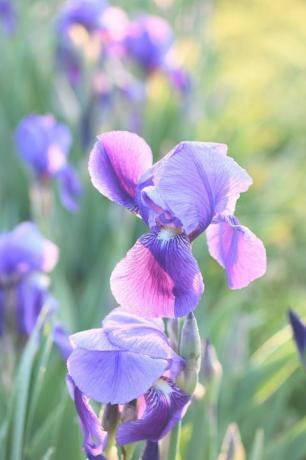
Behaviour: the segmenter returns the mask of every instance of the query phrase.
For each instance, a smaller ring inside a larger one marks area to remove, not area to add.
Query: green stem
[[[180,422],[176,424],[176,426],[172,429],[170,437],[167,460],[177,460],[178,456],[180,443],[181,425],[181,420]]]

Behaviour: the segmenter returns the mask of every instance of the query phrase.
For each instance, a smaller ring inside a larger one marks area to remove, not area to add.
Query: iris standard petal
[[[181,142],[165,160],[160,163],[160,167],[155,171],[154,182],[159,192],[171,211],[182,223],[186,234],[195,237],[208,226],[216,213],[233,212],[235,205],[240,193],[246,191],[253,181],[245,170],[240,167],[233,159],[225,155],[226,151],[226,146],[219,144],[196,142]]]
[[[106,446],[107,438],[107,432],[103,431],[101,427],[101,424],[97,416],[91,407],[88,399],[78,388],[70,375],[67,375],[67,383],[70,394],[74,400],[76,409],[78,414],[83,433],[83,447],[87,457],[91,459],[97,459],[101,460],[106,458],[103,455],[103,451]]]
[[[136,193],[136,186],[139,179],[152,164],[152,154],[150,148],[144,140],[136,134],[125,131],[114,131],[100,135],[90,155],[89,164],[89,171],[93,185],[98,189],[98,191],[110,199],[133,211],[137,209],[135,201]]]
[[[68,211],[73,212],[78,211],[79,207],[78,201],[82,193],[82,187],[78,176],[74,168],[70,165],[66,165],[57,175],[59,182],[59,186],[60,198],[63,205]]]
[[[81,391],[91,398],[102,403],[121,404],[126,403],[136,398],[145,393],[148,389],[163,373],[169,364],[167,359],[150,358],[150,356],[121,349],[116,351],[91,351],[83,349],[75,349],[68,358],[67,365],[70,374]]]
[[[148,391],[144,396],[145,409],[140,419],[123,423],[118,427],[116,437],[118,444],[123,445],[135,442],[142,440],[157,441],[164,437],[176,424],[180,420],[187,405],[190,400],[190,396],[185,393],[170,380],[166,378],[160,378]]]
[[[211,256],[216,259],[226,272],[228,285],[231,289],[239,289],[244,287],[254,280],[264,275],[267,265],[265,248],[262,241],[258,238],[247,227],[240,225],[238,219],[233,216],[218,216],[212,224],[207,228],[207,238],[209,251]]]
[[[186,236],[182,234],[176,235],[165,229],[158,232],[151,232],[140,237],[132,249],[127,253],[126,257],[117,264],[111,276],[111,289],[118,303],[136,314],[148,317],[176,317],[183,316],[196,308],[204,289],[202,277],[197,263],[191,252],[191,246]]]

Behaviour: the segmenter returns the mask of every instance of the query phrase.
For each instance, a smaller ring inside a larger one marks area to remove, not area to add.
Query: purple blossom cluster
[[[58,18],[57,26],[58,42],[57,54],[59,63],[65,71],[69,81],[74,86],[79,84],[82,76],[83,66],[81,48],[86,48],[88,41],[94,42],[97,49],[97,59],[103,61],[113,57],[120,60],[125,66],[130,62],[136,66],[145,77],[157,71],[164,73],[167,76],[174,87],[183,92],[187,91],[190,84],[188,73],[172,58],[171,53],[174,42],[173,32],[169,24],[162,18],[155,16],[140,15],[137,19],[130,20],[125,11],[117,7],[109,6],[105,0],[67,0]]]
[[[227,152],[227,145],[208,142],[181,142],[159,161],[154,164],[151,149],[144,139],[129,131],[110,131],[100,135],[91,151],[89,159],[89,173],[93,186],[105,197],[125,208],[143,221],[148,229],[114,268],[110,278],[110,286],[118,306],[104,318],[101,327],[76,333],[69,337],[59,323],[52,330],[53,339],[67,364],[67,387],[76,409],[83,434],[83,447],[88,459],[104,460],[116,443],[125,452],[140,441],[146,441],[142,459],[159,460],[159,441],[169,434],[183,418],[193,397],[201,367],[201,341],[194,313],[204,293],[204,283],[200,267],[192,252],[192,243],[205,232],[209,253],[224,269],[229,289],[242,289],[266,272],[266,252],[262,241],[236,218],[235,207],[241,193],[246,192],[252,183],[251,177]],[[90,58],[113,63],[121,70],[132,63],[144,80],[157,72],[164,74],[183,94],[190,86],[188,74],[170,57],[174,42],[172,30],[164,19],[145,15],[131,21],[123,10],[109,6],[104,0],[69,0],[64,6],[57,22],[58,60],[72,86],[77,90],[86,67],[79,48],[97,53]],[[42,236],[35,224],[26,221],[9,232],[0,234],[0,334],[15,323],[15,330],[24,336],[30,335],[43,309],[52,315],[57,305],[49,290],[49,275],[58,261],[58,249],[53,243]],[[52,115],[31,114],[21,120],[16,129],[15,138],[18,155],[32,173],[34,183],[43,188],[56,180],[62,205],[72,212],[77,211],[82,189],[78,175],[68,160],[72,139],[69,129]],[[108,81],[100,73],[92,75],[95,89],[105,104],[109,99]],[[119,85],[123,94],[131,100],[141,99],[143,86],[128,76],[133,85]],[[305,331],[293,313],[291,319],[300,354],[305,354]],[[204,364],[213,372],[211,345],[206,343]],[[82,124],[87,138],[91,136],[90,126],[90,106]],[[0,13],[8,19],[8,13],[0,1]],[[101,404],[103,417],[96,410]]]
[[[179,423],[188,408],[200,371],[200,356],[201,342],[196,321],[192,311],[197,307],[204,290],[201,272],[191,250],[192,241],[206,231],[210,253],[225,270],[229,288],[241,289],[266,272],[266,255],[263,243],[248,229],[240,224],[234,213],[237,199],[252,183],[250,176],[227,153],[227,147],[222,144],[194,142],[182,142],[158,162],[152,165],[152,153],[146,142],[136,134],[125,131],[114,131],[100,135],[90,155],[89,171],[93,185],[105,196],[140,217],[151,231],[140,237],[124,259],[115,267],[110,280],[112,291],[119,305],[104,320],[101,328],[84,331],[70,336],[72,350],[67,361],[69,391],[75,403],[84,435],[84,449],[88,458],[104,459],[114,438],[120,447],[140,441],[147,442],[143,458],[159,459],[159,441]],[[180,331],[170,343],[161,318],[172,318],[167,325],[181,316],[186,316]],[[105,405],[102,423],[90,404],[90,399]],[[210,352],[206,346],[205,361]]]

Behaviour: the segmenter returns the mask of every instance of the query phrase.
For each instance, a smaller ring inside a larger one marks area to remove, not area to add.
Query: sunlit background
[[[253,177],[254,183],[249,192],[239,199],[236,215],[266,243],[268,257],[267,275],[243,290],[231,291],[227,288],[223,271],[208,254],[205,237],[198,238],[194,245],[194,252],[200,264],[206,286],[204,295],[196,313],[203,337],[209,338],[216,348],[223,372],[218,411],[218,442],[220,447],[229,423],[238,423],[244,450],[234,459],[301,460],[306,458],[306,405],[305,388],[306,376],[300,366],[288,326],[287,311],[289,307],[306,316],[306,3],[302,0],[281,0],[275,3],[264,0],[197,0],[113,1],[113,5],[122,7],[132,19],[140,13],[159,15],[169,22],[174,32],[173,59],[188,72],[190,80],[186,91],[178,91],[164,74],[158,72],[146,77],[132,67],[128,69],[135,79],[143,82],[144,97],[127,98],[107,93],[109,86],[124,81],[125,67],[103,66],[103,76],[96,83],[103,93],[95,111],[89,138],[84,140],[82,117],[88,105],[89,88],[95,77],[95,45],[84,30],[73,30],[74,39],[82,54],[86,67],[81,89],[73,90],[56,61],[57,34],[54,27],[63,2],[42,0],[23,0],[16,3],[16,28],[11,35],[0,29],[0,231],[9,230],[21,221],[35,219],[44,233],[60,247],[60,261],[52,276],[52,289],[60,305],[58,317],[69,332],[96,327],[115,304],[109,285],[109,277],[113,268],[143,231],[143,224],[124,210],[108,202],[91,185],[87,169],[88,155],[97,134],[112,129],[132,129],[136,112],[137,130],[151,146],[156,160],[182,140],[216,141],[228,144],[230,153]],[[73,135],[71,161],[80,173],[84,189],[79,212],[72,215],[63,208],[54,189],[55,205],[47,217],[32,207],[30,200],[31,178],[15,151],[14,132],[19,121],[30,113],[51,113],[71,128]],[[56,351],[52,349],[44,376],[35,394],[29,396],[29,404],[36,404],[30,421],[23,413],[22,457],[6,456],[13,460],[66,459],[82,459],[80,430],[65,385],[65,366]],[[203,455],[206,439],[207,417],[204,399],[199,398],[192,406],[184,422],[181,460],[207,460]],[[15,420],[8,443],[15,443],[17,413],[10,413],[8,392],[0,390],[0,440],[5,434],[5,423]],[[46,365],[44,343],[34,366]],[[17,394],[23,382],[17,382]],[[263,453],[256,457],[257,448]]]

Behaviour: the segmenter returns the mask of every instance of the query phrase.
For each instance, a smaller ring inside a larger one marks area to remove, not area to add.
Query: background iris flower
[[[78,210],[78,200],[82,192],[81,185],[77,173],[67,160],[72,141],[70,131],[65,125],[58,123],[52,115],[29,115],[22,120],[17,127],[15,135],[17,150],[20,157],[27,165],[34,175],[37,181],[42,185],[47,183],[52,179],[56,179],[58,182],[61,202],[67,210],[74,212]]]
[[[48,300],[50,310],[56,306],[48,291],[48,279],[45,275],[53,270],[58,260],[58,248],[50,241],[44,238],[33,223],[26,222],[17,226],[14,230],[0,235],[0,330],[4,330],[4,317],[10,318],[10,323],[15,316],[15,321],[18,331],[22,334],[29,335],[32,331],[41,310]]]

